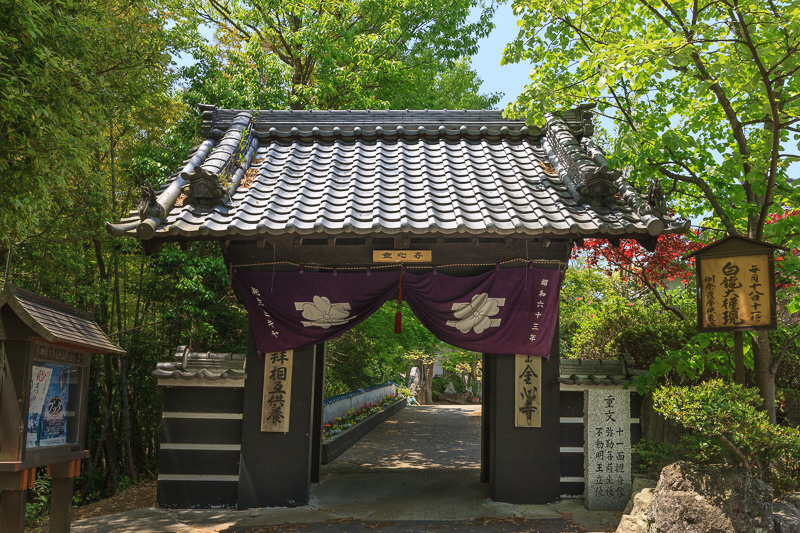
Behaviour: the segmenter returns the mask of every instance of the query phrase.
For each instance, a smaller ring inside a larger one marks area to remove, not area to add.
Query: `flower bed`
[[[346,416],[332,419],[326,422],[323,428],[323,441],[329,440],[337,435],[361,422],[370,416],[383,410],[405,396],[395,393],[378,402],[372,402],[364,404],[356,411],[351,409]]]
[[[322,463],[326,464],[332,461],[343,453],[381,423],[406,405],[406,399],[404,395],[394,394],[379,402],[365,404],[356,411],[352,411],[348,416],[327,421],[323,429]]]

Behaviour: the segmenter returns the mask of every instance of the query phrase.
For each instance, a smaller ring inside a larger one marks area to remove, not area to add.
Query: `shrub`
[[[679,319],[673,314],[664,310],[657,303],[648,303],[642,300],[632,301],[620,296],[612,294],[600,299],[585,301],[579,298],[569,306],[562,301],[562,309],[570,307],[569,317],[574,321],[569,332],[571,339],[567,347],[569,357],[591,359],[616,358],[623,354],[630,355],[637,369],[646,369],[655,359],[683,346],[696,332],[696,327],[692,321]]]
[[[433,379],[432,389],[433,393],[438,396],[444,392],[448,383],[452,383],[456,392],[459,393],[466,393],[466,386],[462,378],[456,374],[450,373]]]
[[[665,387],[653,393],[654,410],[696,432],[698,445],[717,445],[728,450],[744,469],[754,476],[771,483],[777,493],[797,488],[800,484],[800,429],[771,425],[766,412],[758,409],[762,403],[757,390],[717,379],[689,387]]]
[[[698,463],[705,463],[718,462],[721,457],[721,450],[719,444],[708,440],[697,435],[683,435],[676,445],[663,442],[643,440],[634,446],[633,450],[638,460],[638,471],[651,478],[658,479],[663,468],[668,465],[680,460]]]

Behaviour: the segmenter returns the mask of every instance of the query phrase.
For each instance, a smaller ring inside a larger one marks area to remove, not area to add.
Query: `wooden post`
[[[48,467],[49,474],[52,478],[51,483],[51,503],[49,527],[49,533],[69,533],[70,529],[71,514],[74,479],[80,472],[80,460],[55,464]]]
[[[745,383],[744,355],[743,346],[743,335],[741,331],[734,331],[734,346],[735,368],[735,377],[736,383],[744,385]]]
[[[11,533],[23,533],[25,524],[25,510],[27,495],[27,490],[9,490],[7,489],[2,491],[2,497],[0,500],[0,531]]]
[[[0,500],[0,532],[7,533],[23,533],[25,525],[25,513],[28,489],[33,487],[36,474],[36,468],[26,470],[0,473],[0,489],[2,493]]]

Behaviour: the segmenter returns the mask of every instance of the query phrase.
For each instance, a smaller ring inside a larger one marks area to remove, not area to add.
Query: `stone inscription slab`
[[[292,363],[293,350],[283,351],[265,354],[265,363],[264,386],[262,400],[261,432],[278,432],[285,433],[289,431],[289,420],[291,397]]]
[[[586,394],[585,449],[585,505],[588,510],[623,510],[631,495],[631,447],[630,424],[630,392],[623,389],[589,389]]]
[[[541,427],[541,386],[542,364],[540,357],[516,354],[515,359],[515,427]]]

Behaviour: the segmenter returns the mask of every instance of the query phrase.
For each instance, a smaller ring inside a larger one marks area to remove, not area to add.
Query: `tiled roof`
[[[186,352],[186,346],[178,346],[172,361],[157,363],[157,368],[151,375],[160,379],[216,381],[236,381],[245,379],[245,354],[198,352]],[[587,360],[577,359],[560,359],[559,383],[563,384],[589,386],[608,386],[629,383],[638,371],[634,370],[632,361],[628,356],[617,359]],[[338,397],[326,399],[326,403],[330,403]],[[360,391],[355,391],[341,396],[345,397]],[[384,386],[383,384],[371,388]]]
[[[581,359],[560,359],[560,366],[559,383],[567,385],[600,386],[620,385],[631,382],[635,375],[641,373],[633,368],[633,360],[628,356],[623,356],[618,359],[601,359],[597,360]]]
[[[78,347],[94,353],[109,353],[122,354],[126,352],[111,340],[94,321],[91,314],[7,283],[0,297],[0,308],[7,305],[34,332],[50,342],[67,344]]]
[[[179,346],[176,350],[173,361],[157,363],[157,368],[152,374],[155,378],[163,379],[218,381],[241,381],[245,379],[246,375],[244,368],[245,364],[245,354],[198,352],[188,352],[185,346]]]
[[[543,128],[525,126],[525,122],[503,119],[501,111],[243,111],[202,106],[205,139],[157,194],[129,217],[107,228],[112,234],[169,240],[323,234],[426,234],[569,235],[579,237],[644,237],[685,230],[683,225],[663,216],[613,171],[609,171],[601,151],[592,141],[591,111],[583,108],[549,116]],[[223,184],[208,194],[208,184]]]

